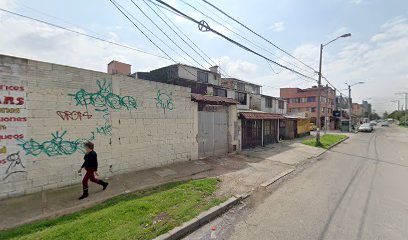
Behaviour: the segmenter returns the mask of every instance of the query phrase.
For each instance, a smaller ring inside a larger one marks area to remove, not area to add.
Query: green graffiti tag
[[[112,87],[112,83],[105,80],[102,81],[98,80],[96,82],[98,86],[99,90],[96,92],[89,92],[83,89],[81,89],[74,94],[67,94],[70,96],[76,101],[76,106],[85,106],[87,110],[89,106],[93,106],[95,111],[99,111],[104,113],[103,117],[105,120],[104,126],[96,128],[97,133],[107,135],[111,135],[112,128],[111,121],[111,116],[109,112],[109,109],[117,110],[124,109],[128,110],[137,109],[138,105],[134,97],[128,96],[121,96],[113,93]]]
[[[97,111],[103,112],[103,118],[105,119],[105,123],[104,126],[96,128],[97,133],[107,135],[111,135],[112,127],[110,119],[110,114],[108,109],[98,110],[100,109],[94,109]]]
[[[164,111],[169,110],[171,110],[170,111],[174,109],[174,106],[172,97],[172,93],[170,92],[169,94],[164,92],[162,92],[159,90],[158,89],[156,98],[154,98],[156,101],[156,107],[162,108]]]
[[[133,97],[129,96],[123,96],[123,97],[113,93],[112,87],[112,83],[108,82],[106,79],[102,81],[98,80],[96,82],[99,88],[99,91],[92,93],[85,90],[81,89],[74,94],[67,94],[75,100],[77,105],[88,107],[90,105],[98,109],[107,108],[116,109],[120,109],[125,108],[128,110],[137,109],[137,102]]]
[[[51,134],[52,138],[51,140],[45,141],[41,143],[31,139],[30,140],[18,139],[18,145],[22,148],[26,155],[38,156],[43,153],[50,157],[55,156],[70,155],[76,152],[84,153],[83,148],[83,143],[94,140],[94,134],[92,131],[92,135],[89,139],[81,138],[77,139],[73,141],[67,140],[62,139],[67,132],[66,130],[60,134],[59,131],[56,131],[55,134]]]

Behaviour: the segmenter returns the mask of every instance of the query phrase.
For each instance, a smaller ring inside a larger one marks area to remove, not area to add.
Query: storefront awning
[[[280,119],[282,120],[286,118],[283,115],[279,114],[266,113],[250,112],[241,112],[240,114],[241,118],[249,120],[276,120]]]

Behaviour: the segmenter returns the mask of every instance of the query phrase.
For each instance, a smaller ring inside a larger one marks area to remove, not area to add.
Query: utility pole
[[[317,89],[318,87],[317,98],[317,112],[316,123],[317,127],[316,134],[316,144],[320,144],[320,136],[321,118],[320,120],[321,112],[321,88],[322,68],[322,61],[323,47],[335,41],[340,38],[344,38],[352,36],[351,35],[351,33],[346,33],[348,34],[344,34],[332,40],[325,44],[321,44],[320,47],[320,58],[319,65],[318,80],[318,84]]]
[[[349,132],[353,131],[352,130],[352,106],[351,91],[351,85],[348,85],[349,99]]]
[[[351,87],[356,85],[359,84],[364,84],[364,82],[356,82],[358,83],[351,84],[351,85],[347,83],[345,84],[348,86],[349,98],[348,103],[349,101],[349,132],[351,132],[352,128],[351,119],[352,121],[352,106],[351,91]]]
[[[327,133],[328,121],[328,108],[329,92],[329,88],[327,84],[326,86],[326,104],[325,119],[325,127],[324,131],[325,135]]]
[[[400,111],[400,100],[395,100],[391,102],[397,103],[397,111]]]
[[[316,123],[317,127],[316,131],[316,144],[319,145],[320,145],[320,133],[321,121],[320,117],[321,113],[321,89],[320,91],[321,86],[322,68],[322,60],[323,44],[321,44],[320,49],[320,54],[319,69],[318,82],[317,105],[317,112]]]
[[[400,93],[395,93],[398,95],[405,95],[405,112],[404,116],[405,114],[404,119],[405,119],[404,122],[405,126],[407,123],[407,113],[408,97],[408,92],[402,92]]]

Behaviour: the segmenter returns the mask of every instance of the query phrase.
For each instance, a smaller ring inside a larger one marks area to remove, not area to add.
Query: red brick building
[[[311,122],[316,123],[317,109],[317,101],[318,89],[315,85],[314,87],[305,89],[293,88],[280,88],[280,97],[288,101],[288,113],[303,112],[309,112],[311,117]],[[323,127],[325,122],[324,118],[327,112],[327,115],[330,129],[334,129],[334,122],[333,113],[335,98],[335,92],[332,88],[325,86],[327,87],[321,87],[321,123]]]

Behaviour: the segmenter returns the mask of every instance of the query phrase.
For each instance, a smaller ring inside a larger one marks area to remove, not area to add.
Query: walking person
[[[85,142],[84,145],[85,151],[84,162],[78,172],[79,173],[81,172],[82,168],[85,168],[86,172],[86,173],[83,178],[82,182],[83,188],[83,192],[82,196],[79,197],[79,200],[83,199],[87,197],[88,197],[88,180],[89,180],[102,186],[104,191],[108,187],[108,183],[101,180],[95,178],[95,173],[98,177],[99,176],[97,172],[98,164],[96,151],[95,153],[94,148],[94,144],[91,142]]]

